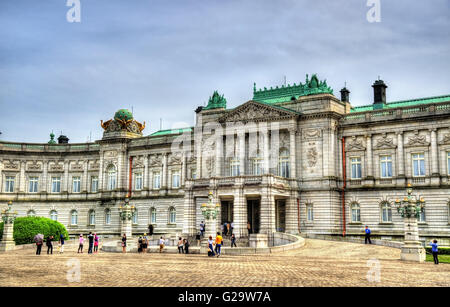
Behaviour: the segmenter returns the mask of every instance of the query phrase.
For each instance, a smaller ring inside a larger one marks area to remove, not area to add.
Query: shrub
[[[438,253],[442,255],[450,255],[450,247],[442,247],[438,246]],[[431,246],[426,246],[425,249],[426,247],[426,252],[431,254],[432,250]]]
[[[54,235],[54,241],[59,240],[59,235],[62,234],[64,235],[65,239],[68,239],[68,233],[65,227],[61,223],[52,220],[48,218],[40,217],[20,217],[15,219],[14,226],[14,235],[13,233],[14,240],[17,245],[25,244],[34,243],[33,239],[36,234],[43,234],[44,238],[50,235]],[[3,235],[3,221],[0,225],[0,241]]]

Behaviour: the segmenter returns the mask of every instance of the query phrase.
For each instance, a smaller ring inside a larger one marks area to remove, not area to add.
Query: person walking
[[[201,237],[204,237],[205,229],[205,225],[203,221],[201,221],[200,226],[200,231]]]
[[[41,235],[37,235],[35,238],[36,245],[37,247],[36,251],[36,255],[40,255],[41,253],[41,251],[43,243],[43,236]]]
[[[153,227],[155,227],[151,224],[150,223],[148,228],[149,232],[149,236],[152,236],[153,234]]]
[[[189,247],[190,245],[188,239],[184,239],[184,246],[185,254],[189,254]]]
[[[144,254],[147,253],[148,244],[148,240],[147,235],[145,232],[144,235],[142,238],[142,250]]]
[[[163,250],[165,245],[165,241],[161,235],[159,242],[159,246],[160,248],[159,252],[162,253]]]
[[[430,244],[432,248],[432,253],[434,262],[436,265],[439,264],[438,255],[438,242],[436,239],[432,241],[431,240]]]
[[[217,232],[216,241],[215,239],[216,247],[217,257],[219,257],[221,252],[221,248],[223,240],[223,239],[219,232]]]
[[[124,233],[121,240],[122,240],[122,253],[126,253],[126,246],[127,246],[126,244],[127,238],[125,233]]]
[[[88,250],[88,254],[92,254],[93,253],[93,249],[94,237],[91,231],[90,233],[89,231],[88,238],[89,245]]]
[[[79,244],[78,253],[81,253],[79,252],[83,253],[83,247],[84,241],[83,234],[80,234],[79,239]]]
[[[49,235],[46,240],[47,252],[47,254],[52,254],[53,252],[53,243],[52,245],[53,236],[51,236]]]
[[[143,241],[142,236],[139,236],[138,241],[138,252],[139,254],[142,253],[142,243]]]
[[[64,249],[65,239],[63,234],[60,234],[59,238],[60,252],[61,253],[65,252],[64,251]]]
[[[248,235],[252,234],[251,233],[251,225],[249,221],[248,220],[247,225]]]
[[[182,254],[183,252],[184,254],[184,243],[181,237],[179,237],[178,246],[178,252]]]
[[[208,256],[215,256],[214,249],[214,239],[213,241],[212,236],[209,236],[208,243],[209,250],[208,252]]]
[[[227,231],[227,235],[230,236],[231,236],[231,223],[228,221],[226,225]]]
[[[368,241],[370,245],[371,244],[372,244],[370,237],[371,235],[371,231],[368,226],[365,226],[365,243],[366,245]]]
[[[99,238],[97,234],[95,232],[94,234],[94,253],[98,253]]]
[[[231,249],[234,245],[234,247],[237,247],[236,242],[236,238],[234,234],[232,234],[231,237]]]

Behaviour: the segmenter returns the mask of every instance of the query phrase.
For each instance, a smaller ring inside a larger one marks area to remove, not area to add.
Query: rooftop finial
[[[254,82],[254,87],[253,90],[255,94],[256,91],[256,82]]]

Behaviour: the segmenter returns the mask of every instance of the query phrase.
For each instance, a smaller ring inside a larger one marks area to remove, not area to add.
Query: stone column
[[[400,186],[404,186],[406,182],[405,174],[404,155],[403,136],[403,132],[401,132],[403,131],[397,132],[397,180],[397,185]]]
[[[245,145],[245,133],[244,131],[240,131],[238,133],[239,147],[239,151],[240,171],[240,175],[245,175],[246,173],[246,164]]]
[[[161,181],[162,179],[161,189],[167,189],[167,179],[168,173],[167,175],[168,169],[168,155],[169,154],[165,153],[164,152],[163,156],[162,174],[161,174],[162,176]]]
[[[183,187],[185,186],[185,182],[187,174],[187,159],[186,154],[187,153],[183,152],[182,156],[181,175],[180,173],[181,179],[181,186]]]
[[[298,177],[296,175],[296,129],[291,129],[289,130],[290,136],[290,178],[296,179],[294,178]]]
[[[268,174],[270,171],[270,160],[269,143],[269,139],[270,131],[267,126],[263,133],[264,135],[264,141],[263,147],[264,147],[263,151],[264,165],[264,174]]]
[[[104,179],[103,181],[104,175],[104,170],[103,166],[104,162],[103,156],[103,152],[100,152],[99,168],[98,179],[98,191],[101,192],[104,190]]]
[[[247,205],[245,196],[243,190],[243,186],[239,186],[235,191],[234,198],[233,207],[234,205],[233,212],[233,219],[234,227],[233,232],[237,238],[248,237],[247,224]],[[240,178],[235,181],[241,181],[244,179]]]
[[[14,223],[16,213],[12,212],[10,207],[7,209],[3,210],[2,215],[2,220],[4,224],[3,232],[3,236],[1,241],[0,244],[0,252],[6,252],[4,251],[14,250],[15,244],[14,237],[13,239]]]
[[[197,179],[203,178],[202,177],[202,141],[201,134],[200,136],[196,136],[196,145],[196,167]]]
[[[69,161],[65,161],[64,164],[64,174],[62,186],[62,192],[68,192],[69,180],[69,168],[70,166]]]
[[[436,186],[440,184],[439,162],[438,154],[437,129],[432,129],[430,130],[431,136],[431,185]]]
[[[297,196],[293,193],[292,193],[289,199],[286,200],[286,233],[294,234],[298,234],[298,215]]]
[[[371,180],[373,184],[373,166],[372,147],[372,138],[370,134],[368,135],[366,135],[366,160],[367,166],[366,179]]]
[[[183,229],[182,231],[183,235],[188,236],[192,236],[196,234],[197,233],[196,224],[195,226],[196,218],[196,207],[195,200],[193,196],[193,193],[190,187],[186,187],[186,189],[184,199],[183,225]]]
[[[48,190],[48,161],[43,161],[43,169],[42,180],[40,188],[41,193],[42,192],[47,192]]]
[[[88,190],[88,168],[89,162],[90,161],[86,160],[84,162],[84,167],[82,183],[82,192],[87,192]]]
[[[418,228],[417,219],[414,215],[413,217],[404,217],[404,227],[405,235],[404,244],[401,250],[401,260],[421,262],[425,261],[425,251],[421,244],[419,240],[419,233]]]
[[[218,177],[222,176],[222,171],[223,151],[223,135],[221,134],[219,135],[217,135],[216,142],[216,160],[215,165],[216,169],[215,172],[215,176]]]
[[[261,216],[260,217],[260,233],[265,234],[270,234],[276,231],[275,214],[275,201],[274,197],[269,188],[263,188],[261,195],[260,212]],[[271,177],[265,176],[265,180],[271,180]]]
[[[20,163],[20,167],[19,184],[19,192],[24,193],[26,188],[26,182],[25,171],[26,163],[25,161],[21,161]]]
[[[148,155],[144,155],[143,160],[144,158],[144,172],[143,177],[144,175],[143,182],[143,188],[144,190],[148,190],[149,188],[149,170],[148,163],[149,157]]]

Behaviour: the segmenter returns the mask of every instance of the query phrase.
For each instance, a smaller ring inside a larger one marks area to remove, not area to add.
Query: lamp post
[[[220,208],[220,203],[215,204],[213,200],[213,193],[210,191],[208,195],[208,202],[201,205],[202,216],[203,215],[205,219],[205,236],[202,241],[201,248],[201,253],[206,253],[208,246],[208,239],[210,235],[213,238],[215,238],[217,230],[217,218]]]
[[[132,234],[132,221],[133,215],[135,211],[135,207],[129,204],[129,196],[127,195],[125,199],[125,203],[121,206],[119,206],[119,214],[121,222],[121,233],[120,235],[126,234],[127,238],[127,239],[131,238]],[[128,244],[128,240],[127,241]]]
[[[407,189],[407,195],[401,200],[397,199],[395,202],[398,212],[403,217],[404,225],[404,244],[401,250],[401,260],[422,262],[425,261],[425,251],[419,240],[419,233],[417,220],[424,210],[426,203],[424,199],[412,195],[413,189],[411,184],[408,184]]]
[[[2,218],[4,225],[2,241],[0,243],[0,251],[6,251],[13,250],[15,246],[15,244],[13,236],[14,222],[17,214],[17,212],[12,212],[12,201],[8,201],[8,207],[9,208],[2,210]]]

